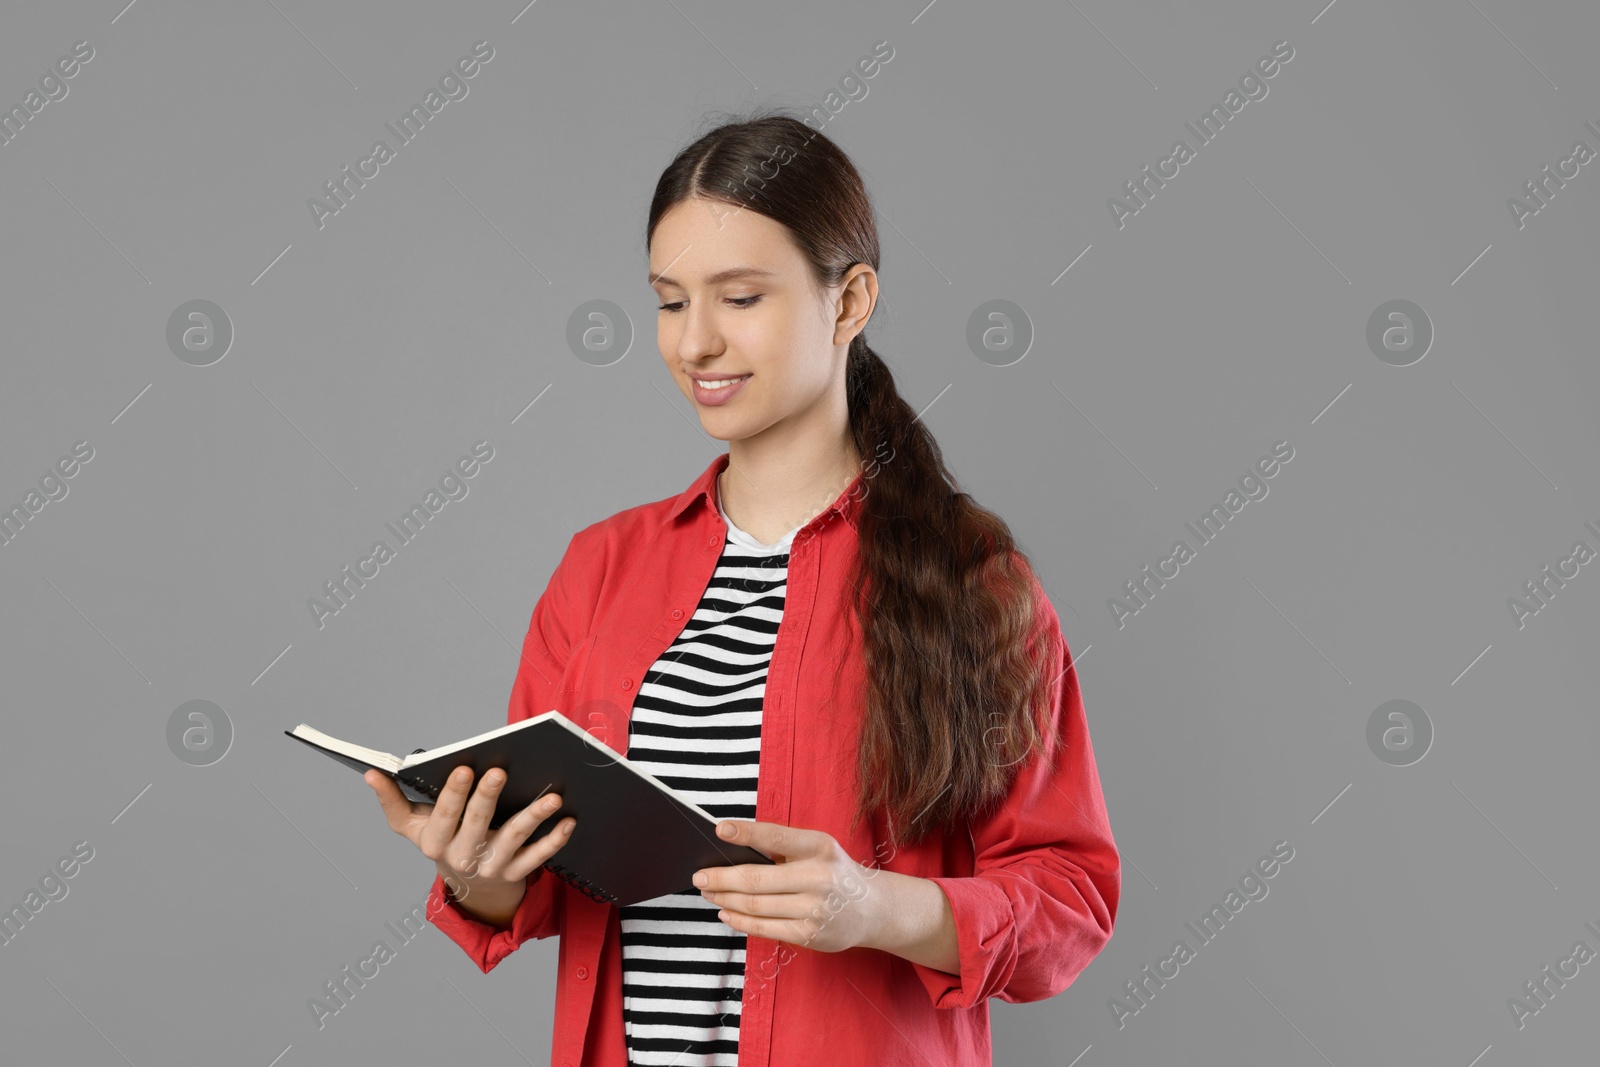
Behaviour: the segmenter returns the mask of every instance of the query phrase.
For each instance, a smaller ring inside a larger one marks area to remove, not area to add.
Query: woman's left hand
[[[862,946],[871,947],[891,913],[887,880],[879,877],[883,872],[858,864],[829,833],[760,821],[724,820],[717,827],[722,839],[756,848],[776,860],[776,866],[749,864],[707,868],[695,872],[694,883],[704,898],[720,907],[719,919],[739,932],[831,952]]]

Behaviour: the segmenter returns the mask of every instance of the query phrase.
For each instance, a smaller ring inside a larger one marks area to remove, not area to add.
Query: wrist
[[[928,900],[921,892],[925,879],[886,870],[879,869],[871,874],[865,899],[871,902],[869,919],[862,946],[899,955],[906,946],[917,937],[917,909],[926,909]]]
[[[873,878],[870,896],[877,897],[876,914],[863,945],[896,955],[909,961],[953,974],[960,973],[959,948],[953,914],[949,900],[941,887],[931,879],[880,870]]]
[[[526,883],[485,885],[473,883],[441,868],[439,872],[444,884],[444,899],[467,918],[501,929],[509,928],[526,894]]]

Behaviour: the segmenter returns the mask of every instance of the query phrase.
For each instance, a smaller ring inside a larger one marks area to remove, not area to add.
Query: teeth
[[[697,380],[697,384],[703,389],[714,390],[721,389],[749,377],[749,374],[740,378],[723,379],[706,381],[707,380]]]

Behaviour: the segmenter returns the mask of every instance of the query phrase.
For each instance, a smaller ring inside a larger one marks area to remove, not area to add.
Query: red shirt
[[[847,597],[848,570],[857,546],[856,513],[871,483],[863,474],[796,534],[791,547],[785,607],[770,661],[762,710],[756,820],[827,831],[861,864],[934,880],[949,899],[957,931],[960,974],[938,971],[880,950],[860,948],[831,953],[755,936],[748,937],[738,1061],[742,1067],[989,1065],[991,1056],[988,997],[1014,1002],[1040,1001],[1063,991],[1109,941],[1120,895],[1120,859],[1110,830],[1076,675],[1056,614],[1035,578],[1037,625],[1052,681],[1048,722],[1065,736],[1053,759],[1024,762],[1004,805],[968,832],[937,834],[894,851],[880,817],[851,832],[864,679],[860,633]],[[728,531],[716,505],[716,477],[729,463],[724,452],[682,494],[619,512],[576,533],[533,610],[509,704],[508,724],[555,708],[625,755],[633,698],[646,672],[682,631],[714,572]],[[533,876],[509,928],[501,930],[467,917],[435,878],[425,913],[487,973],[529,938],[560,937],[551,1063],[567,1067],[625,1067],[619,912],[542,869]]]

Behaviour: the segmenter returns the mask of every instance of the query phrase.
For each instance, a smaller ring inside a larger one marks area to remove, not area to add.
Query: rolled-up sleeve
[[[971,823],[975,871],[970,877],[932,877],[949,899],[957,934],[960,974],[956,975],[912,963],[935,1008],[965,1008],[994,995],[1010,1002],[1040,1001],[1066,989],[1110,940],[1120,894],[1120,860],[1111,832],[1075,670],[1055,612],[1036,582],[1036,630],[1049,665],[1049,713],[1040,724],[1057,731],[1058,745],[1050,757],[1034,757],[1022,765],[1004,802],[991,817]]]
[[[499,928],[472,918],[462,911],[449,892],[442,876],[437,875],[429,895],[425,914],[444,934],[460,946],[485,974],[529,939],[548,937],[558,932],[564,900],[562,889],[566,883],[541,869],[527,879],[526,892],[508,928]]]
[[[533,611],[523,644],[508,708],[508,725],[561,706],[561,683],[571,651],[584,638],[593,608],[592,590],[598,563],[587,540],[594,526],[574,536]],[[526,941],[560,932],[568,884],[540,868],[527,878],[525,894],[507,929],[487,924],[468,916],[450,894],[442,876],[436,875],[426,905],[426,917],[466,952],[485,974]]]

